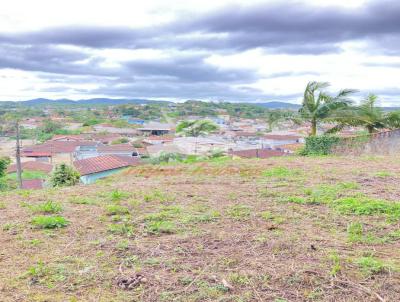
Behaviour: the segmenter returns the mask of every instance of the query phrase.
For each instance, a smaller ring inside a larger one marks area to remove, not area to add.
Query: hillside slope
[[[153,166],[138,167],[93,185],[31,192],[2,193],[0,201],[0,301],[380,301],[396,301],[400,295],[400,225],[400,158],[367,157],[361,158],[298,158],[294,157],[263,160],[243,160],[189,165]],[[41,217],[60,216],[56,222]],[[70,223],[65,227],[63,217]]]

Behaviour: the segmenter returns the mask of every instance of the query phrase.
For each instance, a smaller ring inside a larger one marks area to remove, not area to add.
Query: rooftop
[[[93,157],[76,161],[73,164],[78,171],[82,175],[86,175],[106,171],[125,167],[132,166],[140,164],[140,160],[137,158],[124,156],[110,155],[101,156]]]

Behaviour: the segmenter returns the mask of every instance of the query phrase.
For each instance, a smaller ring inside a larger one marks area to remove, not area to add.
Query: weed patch
[[[385,214],[389,215],[393,217],[400,217],[400,203],[389,202],[385,200],[373,199],[365,197],[348,197],[335,200],[332,204],[333,208],[344,214],[367,215]]]
[[[249,206],[245,205],[237,204],[239,205],[234,205],[229,208],[228,207],[227,213],[230,217],[237,220],[241,220],[249,218],[251,213],[251,209]]]
[[[30,208],[34,213],[53,214],[62,212],[62,208],[61,204],[52,201],[48,201],[46,202],[38,205],[32,206],[30,206]]]
[[[274,167],[270,169],[265,171],[264,171],[262,175],[265,177],[272,178],[285,178],[289,177],[298,176],[301,174],[301,171],[297,169],[291,169],[284,167]]]
[[[129,214],[129,209],[126,207],[118,205],[112,204],[114,205],[107,205],[106,207],[106,211],[108,215],[120,215]]]
[[[38,228],[45,229],[52,229],[66,227],[69,223],[64,217],[60,216],[37,216],[32,219],[32,224]]]
[[[393,266],[383,261],[372,256],[368,256],[364,257],[361,257],[355,260],[355,262],[359,267],[361,271],[364,275],[369,276],[380,273],[389,272],[393,270]]]

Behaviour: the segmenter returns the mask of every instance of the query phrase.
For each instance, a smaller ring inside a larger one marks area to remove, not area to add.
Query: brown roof
[[[79,160],[73,163],[75,167],[81,175],[86,175],[125,167],[132,166],[140,164],[140,160],[137,158],[124,156],[110,155],[103,155],[105,156],[100,156]]]
[[[21,156],[26,157],[52,157],[52,154],[49,152],[39,152],[27,150],[23,150],[21,153]]]
[[[47,152],[52,154],[63,153],[73,153],[78,146],[85,146],[96,145],[96,142],[90,141],[49,141],[43,144],[28,146],[24,147],[22,151],[24,155],[26,155],[25,154],[29,156],[29,152]]]
[[[266,134],[268,135],[264,135],[265,140],[266,139],[279,140],[297,140],[301,138],[301,136],[291,135],[282,135]]]
[[[27,161],[29,162],[25,162],[21,163],[21,167],[23,171],[25,170],[36,171],[40,171],[45,173],[49,173],[52,171],[53,167],[51,164],[42,162],[34,161]],[[16,164],[13,164],[9,166],[7,170],[7,173],[11,173],[16,172]]]
[[[76,141],[80,141],[85,140],[85,137],[81,135],[54,135],[52,139],[50,140],[54,141],[61,140]]]
[[[26,190],[33,189],[42,189],[43,187],[43,180],[41,179],[33,179],[29,180],[22,180],[22,189],[28,189]]]
[[[257,133],[258,132],[251,132],[241,131],[237,131],[236,133],[235,131],[235,136],[250,137],[254,137],[258,136]]]
[[[113,145],[110,145],[98,146],[97,150],[100,152],[104,152],[119,151],[127,151],[132,152],[136,151],[136,148],[129,144],[117,144]]]
[[[290,144],[280,145],[279,148],[291,151],[296,151],[300,149],[300,148],[304,146],[304,144],[298,143],[292,143],[294,144]]]
[[[238,156],[244,158],[267,158],[279,156],[284,156],[288,154],[280,150],[264,149],[251,149],[249,150],[231,151],[230,154],[236,156]]]
[[[145,140],[156,141],[173,141],[173,137],[169,136],[150,136],[145,138],[147,139]]]

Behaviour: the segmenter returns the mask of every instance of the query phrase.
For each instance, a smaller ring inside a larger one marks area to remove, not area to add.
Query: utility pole
[[[21,189],[22,189],[22,173],[21,164],[20,145],[20,133],[19,122],[17,119],[16,124],[16,162],[17,174],[18,188]]]

